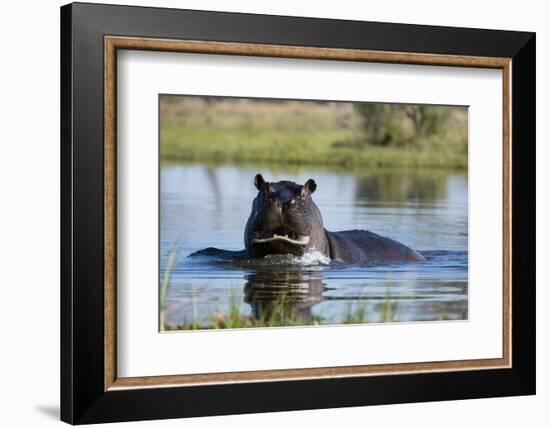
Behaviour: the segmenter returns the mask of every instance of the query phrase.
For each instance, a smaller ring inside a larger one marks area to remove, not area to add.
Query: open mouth
[[[259,244],[274,243],[278,242],[283,243],[283,242],[292,244],[297,245],[304,246],[308,244],[310,240],[310,237],[305,235],[301,235],[285,230],[273,232],[257,232],[256,237],[253,242],[255,244]]]

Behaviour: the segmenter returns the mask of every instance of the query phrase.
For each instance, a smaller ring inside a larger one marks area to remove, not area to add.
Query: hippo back
[[[400,261],[418,261],[424,259],[422,255],[401,243],[365,230],[350,230],[346,231],[334,232],[325,231],[329,242],[331,259],[339,260],[348,263],[358,264],[377,263],[384,263]]]

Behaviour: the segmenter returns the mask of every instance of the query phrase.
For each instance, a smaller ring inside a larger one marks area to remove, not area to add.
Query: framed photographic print
[[[61,385],[62,420],[75,424],[535,394],[535,37],[533,33],[75,3],[61,8],[61,190],[62,194]]]

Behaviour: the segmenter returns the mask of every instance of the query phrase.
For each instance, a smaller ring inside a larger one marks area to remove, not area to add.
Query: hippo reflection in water
[[[269,323],[282,324],[282,325],[295,324],[307,325],[315,322],[315,318],[311,311],[314,306],[323,300],[323,294],[326,289],[321,275],[315,272],[306,272],[298,270],[290,270],[283,272],[271,271],[267,270],[254,272],[246,275],[246,284],[244,288],[244,302],[250,304],[252,311],[252,316],[256,319]]]
[[[289,254],[301,256],[308,252],[316,251],[331,259],[351,264],[388,263],[402,261],[416,261],[423,260],[423,256],[416,251],[396,241],[365,230],[353,230],[334,232],[327,231],[324,227],[321,213],[311,197],[317,187],[314,180],[309,178],[303,186],[290,181],[266,182],[261,174],[256,174],[254,181],[258,193],[252,204],[252,210],[245,229],[244,238],[246,250],[234,252],[210,248],[197,252],[192,255],[223,255],[254,258],[277,254]]]

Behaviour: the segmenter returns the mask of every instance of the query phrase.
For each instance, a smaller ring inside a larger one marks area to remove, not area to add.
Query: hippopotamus
[[[271,254],[285,254],[302,255],[310,251],[318,251],[328,257],[348,263],[360,264],[374,262],[415,261],[424,259],[418,252],[396,241],[365,230],[354,230],[331,232],[325,229],[321,213],[312,197],[318,186],[313,179],[309,179],[302,185],[290,181],[266,182],[260,173],[253,178],[258,193],[252,204],[252,210],[245,228],[244,238],[246,250],[251,257],[259,257]]]
[[[254,177],[254,184],[258,192],[252,204],[252,209],[245,228],[244,236],[245,250],[234,254],[251,258],[259,258],[267,255],[286,254],[301,256],[308,252],[316,251],[333,260],[351,264],[386,263],[408,261],[419,261],[424,259],[420,253],[395,240],[382,236],[367,230],[351,230],[332,232],[325,229],[321,213],[311,196],[317,188],[315,180],[309,179],[302,185],[289,181],[267,182],[260,173]],[[223,250],[209,248],[193,254],[214,254]]]

